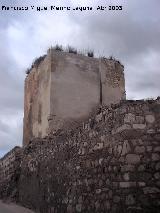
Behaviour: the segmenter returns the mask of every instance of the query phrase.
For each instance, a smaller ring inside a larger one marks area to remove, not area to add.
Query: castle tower
[[[54,133],[59,129],[61,129],[87,119],[90,115],[93,112],[102,104],[108,105],[112,103],[116,103],[125,98],[125,85],[123,67],[118,61],[107,59],[100,59],[72,53],[57,51],[53,49],[48,49],[47,55],[36,60],[25,80],[24,116],[23,145],[27,145],[31,138],[36,137],[44,137],[50,132]]]

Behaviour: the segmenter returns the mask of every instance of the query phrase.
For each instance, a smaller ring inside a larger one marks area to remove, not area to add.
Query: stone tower
[[[58,130],[87,119],[102,103],[108,105],[112,103],[116,103],[125,98],[125,94],[124,67],[118,61],[110,59],[88,57],[83,55],[59,51],[52,49],[48,49],[47,55],[36,60],[25,80],[24,116],[23,145],[27,145],[31,138],[36,137],[44,137],[50,132],[54,133]]]

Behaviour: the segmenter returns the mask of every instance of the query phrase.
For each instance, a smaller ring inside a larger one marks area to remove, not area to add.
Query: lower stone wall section
[[[66,132],[60,132],[56,135],[50,136],[44,139],[35,139],[24,149],[23,160],[21,166],[21,172],[18,189],[19,195],[19,202],[24,205],[33,209],[37,212],[44,213],[61,213],[65,212],[72,213],[77,212],[120,213],[133,212],[156,213],[160,212],[160,103],[158,99],[155,101],[126,101],[118,105],[114,105],[110,107],[102,107],[96,115],[87,122],[73,130]]]
[[[22,158],[21,154],[22,150],[20,147],[14,147],[12,150],[7,153],[4,157],[0,159],[0,199],[9,199],[13,201],[17,200],[19,196],[18,193],[18,185],[21,171],[20,166]]]

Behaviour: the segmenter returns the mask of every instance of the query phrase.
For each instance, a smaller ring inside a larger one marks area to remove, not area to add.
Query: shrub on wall
[[[58,44],[52,49],[59,51],[63,51],[63,49],[62,45],[58,45]]]
[[[89,50],[87,54],[88,56],[89,57],[94,57],[94,53],[91,49],[90,52]]]
[[[77,54],[77,49],[73,48],[75,47],[68,46],[67,49],[68,52],[70,53]]]

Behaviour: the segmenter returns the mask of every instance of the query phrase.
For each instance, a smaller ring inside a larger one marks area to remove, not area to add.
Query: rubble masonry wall
[[[124,101],[119,104],[103,107],[97,111],[96,115],[75,129],[68,131],[63,131],[47,137],[43,139],[33,139],[24,150],[24,157],[22,163],[19,185],[19,200],[21,204],[32,208],[42,213],[55,212],[59,213],[64,212],[74,213],[75,212],[114,212],[118,213],[133,212],[150,212],[158,213],[160,208],[160,99],[155,101]]]

